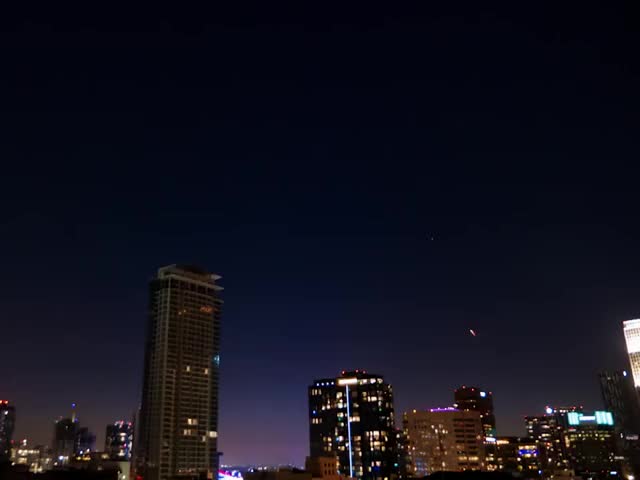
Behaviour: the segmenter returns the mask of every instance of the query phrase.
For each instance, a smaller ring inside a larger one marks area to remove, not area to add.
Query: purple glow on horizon
[[[440,412],[453,411],[457,411],[459,410],[453,407],[444,407],[442,408],[433,408],[428,411],[433,412]]]

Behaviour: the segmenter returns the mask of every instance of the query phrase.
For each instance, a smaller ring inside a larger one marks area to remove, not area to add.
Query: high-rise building
[[[485,437],[495,438],[496,434],[496,423],[494,414],[493,399],[492,392],[486,391],[476,387],[469,387],[463,386],[455,390],[454,395],[454,407],[460,410],[477,411],[480,415],[483,430]]]
[[[640,401],[637,390],[634,386],[633,380],[630,374],[624,371],[599,371],[599,381],[605,410],[612,411],[618,446],[618,450],[624,454],[634,472],[636,478],[640,478]]]
[[[623,328],[630,365],[635,387],[640,387],[640,319],[635,319],[631,320],[623,321]]]
[[[9,461],[11,452],[11,446],[15,424],[15,407],[9,404],[9,400],[0,400],[0,463]]]
[[[496,433],[496,424],[494,412],[492,392],[476,387],[470,387],[462,386],[454,391],[454,407],[462,410],[477,411],[480,415],[484,435],[485,449],[485,459],[487,470],[497,470],[495,455],[496,455],[496,445],[495,441]]]
[[[616,455],[617,451],[616,436],[612,412],[602,411],[597,411],[590,415],[579,412],[569,412],[562,415],[564,427],[563,437],[570,465],[577,475],[583,478],[609,478],[613,475],[617,475],[622,469],[622,463]]]
[[[420,477],[441,471],[485,470],[484,437],[484,432],[479,412],[472,410],[461,410],[451,407],[420,411],[414,410],[410,412],[405,412],[403,418],[403,425],[407,440],[410,459],[410,466],[414,477]]]
[[[108,425],[106,426],[105,445],[105,454],[106,452],[111,460],[128,461],[132,458],[131,457],[133,434],[133,424],[130,422],[125,422],[121,420]]]
[[[544,475],[547,477],[561,472],[565,472],[570,468],[570,464],[564,443],[563,435],[565,428],[564,415],[570,412],[582,412],[582,406],[560,407],[555,408],[547,405],[544,415],[532,416],[525,417],[525,423],[528,437],[534,440],[538,443],[539,451],[539,462]]]
[[[349,372],[343,371],[340,377],[315,380],[309,388],[310,456],[315,457],[335,456],[338,460],[338,474],[364,480],[392,480],[398,476],[398,454],[396,446],[396,434],[392,388],[380,375],[368,374],[364,371],[357,370]]]
[[[626,370],[621,371],[602,371],[598,373],[602,396],[605,409],[612,412],[616,428],[620,433],[637,435],[640,434],[640,401],[637,390],[635,388],[631,377]]]
[[[79,425],[76,418],[62,418],[55,422],[53,445],[54,460],[57,465],[66,465],[75,454],[77,435],[79,430]]]
[[[161,480],[216,475],[219,463],[217,446],[218,426],[218,383],[221,300],[219,296],[222,288],[215,283],[220,277],[195,266],[170,265],[159,269],[156,277],[151,281],[140,424],[140,442],[135,445],[141,449],[136,454],[136,474],[147,480]]]

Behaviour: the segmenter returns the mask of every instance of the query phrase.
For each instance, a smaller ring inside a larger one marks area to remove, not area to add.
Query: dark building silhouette
[[[163,480],[171,478],[191,478],[217,475],[218,465],[217,439],[218,433],[218,381],[221,302],[219,295],[222,288],[215,283],[220,277],[197,267],[176,265],[159,268],[156,278],[151,281],[140,424],[140,442],[135,445],[140,451],[135,454],[135,473],[147,480]]]
[[[640,402],[637,389],[634,384],[633,377],[625,370],[617,371],[602,371],[598,373],[599,381],[605,410],[611,411],[613,415],[619,452],[623,453],[633,471],[636,478],[640,477]]]
[[[15,426],[15,407],[9,404],[9,400],[0,400],[0,463],[8,462],[10,458],[11,445]]]
[[[54,462],[58,465],[66,465],[75,454],[76,445],[76,441],[79,429],[79,425],[77,419],[72,417],[73,418],[62,418],[55,423],[53,444]]]
[[[636,390],[634,384],[632,376],[624,371],[601,371],[598,375],[604,406],[606,410],[612,412],[617,430],[622,433],[637,435],[640,433],[640,401]]]
[[[123,460],[127,461],[131,459],[133,435],[133,424],[130,422],[118,421],[114,423],[107,425],[105,437],[105,453],[113,460]]]
[[[55,424],[52,450],[54,457],[54,466],[63,466],[67,465],[76,457],[89,454],[95,450],[95,444],[96,436],[87,428],[81,426],[76,415],[76,404],[72,403],[72,417],[59,419]]]
[[[465,471],[463,472],[437,472],[426,477],[425,480],[513,480],[514,478],[511,473],[499,472],[469,471]]]
[[[469,387],[463,386],[455,390],[454,395],[454,407],[460,410],[466,410],[480,412],[481,421],[485,437],[495,438],[496,434],[496,424],[494,412],[492,392],[486,391],[476,387]]]
[[[96,437],[87,427],[79,427],[76,434],[74,450],[74,454],[78,456],[87,454],[95,451]]]
[[[315,380],[309,388],[310,457],[336,456],[338,460],[337,468],[340,475],[366,480],[391,480],[398,477],[399,465],[392,388],[380,375],[368,374],[364,371],[357,370],[349,372],[343,371],[340,377]]]

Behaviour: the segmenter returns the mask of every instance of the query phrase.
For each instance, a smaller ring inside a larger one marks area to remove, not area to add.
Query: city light
[[[340,378],[342,379],[338,379],[338,385],[341,386],[349,385],[353,385],[358,383],[358,379],[356,378]]]
[[[243,480],[243,478],[240,472],[236,470],[230,471],[220,469],[219,471],[218,469],[218,480]]]
[[[607,425],[612,426],[614,425],[613,416],[611,412],[603,411],[597,411],[592,415],[585,415],[579,412],[567,412],[567,418],[569,425],[573,426],[577,426],[586,423],[595,423],[598,425]]]

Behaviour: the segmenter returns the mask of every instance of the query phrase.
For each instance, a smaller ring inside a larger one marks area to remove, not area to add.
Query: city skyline
[[[462,391],[470,391],[478,390],[478,399],[483,399],[488,395],[492,403],[493,392],[484,392],[482,387],[470,387],[462,386],[453,390],[456,395]],[[425,406],[423,411],[427,412],[432,411],[446,411],[455,409],[458,401],[456,397],[449,405],[453,405],[442,408],[438,407],[433,408],[433,405]],[[272,465],[302,465],[302,462],[298,461],[290,461],[288,462],[263,462],[261,463]],[[519,434],[523,431],[528,432],[529,428],[528,418],[534,418],[529,415],[523,416],[523,420]],[[77,413],[77,405],[75,402],[71,404],[72,415],[68,418],[74,422],[78,422]],[[620,331],[622,335],[626,339],[628,322],[635,322],[638,320],[633,320],[629,321],[622,321]],[[347,377],[351,374],[355,375],[359,375],[363,374],[368,377],[372,375],[367,376],[365,371],[355,370],[351,372],[347,372]],[[504,437],[513,436],[513,432],[505,432],[500,429],[498,437]],[[258,464],[261,462],[252,462],[247,461],[243,462],[233,462],[229,464],[241,465],[244,464],[248,465],[253,464]],[[405,413],[415,412],[416,408],[410,408],[406,410],[404,410],[399,414],[401,415]],[[597,372],[597,377],[594,374],[594,384],[597,383],[596,378],[601,379],[602,375],[602,372]],[[395,420],[394,423],[396,427],[401,428],[402,422],[399,420]],[[554,409],[546,405],[546,412],[548,415],[550,411],[554,412]],[[598,407],[592,408],[592,410],[596,410],[602,406],[605,402],[601,401]],[[164,269],[170,269],[176,267],[176,264],[168,267],[164,267]],[[627,374],[626,370],[620,370],[620,374]],[[21,439],[14,436],[14,443]],[[93,442],[97,444],[95,434],[93,437]],[[581,412],[584,408],[582,403],[579,408]],[[30,437],[29,439],[32,444],[35,442]],[[319,380],[316,380],[315,385],[319,385]],[[81,430],[88,431],[89,429],[85,427]],[[540,412],[536,413],[541,416],[545,416]],[[122,420],[114,422],[117,424],[122,422]],[[218,275],[212,275],[216,278],[220,278]],[[345,374],[345,370],[342,371],[343,377]],[[490,421],[495,422],[495,417]],[[113,424],[107,424],[107,427],[111,426]],[[41,442],[41,444],[47,444],[47,442]],[[313,385],[309,388],[310,392]],[[61,415],[60,419],[64,420]],[[223,460],[220,464],[224,464]],[[195,267],[187,267],[190,268],[197,268]],[[163,267],[159,270],[162,271]],[[475,406],[470,408],[476,408]],[[575,406],[570,408],[576,408]],[[566,411],[561,409],[560,411]],[[395,402],[393,404],[395,407]],[[446,402],[441,404],[446,404]],[[97,440],[101,441],[102,439]],[[38,444],[38,442],[34,443]]]
[[[637,180],[640,42],[626,5],[524,5],[517,1],[496,9],[473,2],[464,7],[421,5],[354,8],[345,4],[338,13],[302,3],[283,13],[274,6],[236,12],[212,5],[202,11],[129,10],[126,15],[69,13],[57,5],[1,18],[0,32],[6,73],[1,78],[0,143],[5,164],[0,199],[5,211],[0,227],[3,273],[0,277],[2,328],[1,397],[16,407],[15,438],[49,445],[57,417],[67,417],[71,403],[77,403],[77,416],[103,446],[106,424],[131,418],[141,399],[148,282],[161,265],[198,264],[224,277],[224,318],[221,337],[219,447],[222,463],[302,463],[308,451],[307,387],[312,379],[361,368],[381,375],[394,387],[395,413],[450,404],[456,387],[476,385],[493,392],[498,435],[524,435],[524,416],[543,412],[546,405],[583,405],[588,412],[602,409],[597,371],[628,368],[622,321],[640,317],[640,270]]]

